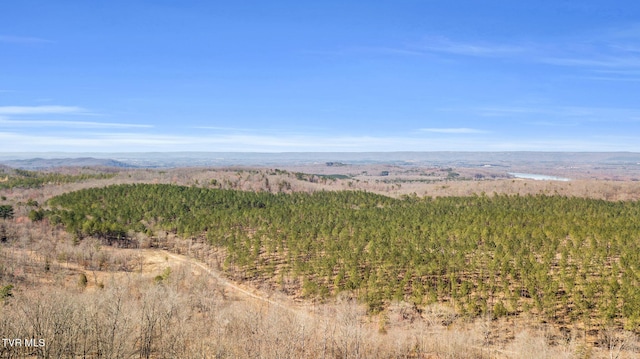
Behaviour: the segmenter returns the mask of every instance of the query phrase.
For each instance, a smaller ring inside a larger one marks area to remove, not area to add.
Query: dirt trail
[[[308,306],[300,305],[283,295],[272,295],[263,291],[228,280],[224,275],[198,260],[188,256],[182,255],[159,249],[126,249],[110,247],[105,247],[101,249],[113,255],[122,255],[139,263],[132,272],[153,276],[160,274],[167,267],[176,267],[182,265],[190,267],[197,274],[205,274],[211,276],[219,286],[224,287],[234,297],[250,300],[258,304],[267,304],[277,308],[285,310],[291,313],[308,317],[313,316],[313,313]],[[125,276],[132,273],[124,271],[111,271],[89,270],[76,263],[70,262],[65,262],[57,264],[66,271],[70,285],[74,285],[77,273],[84,273],[91,278],[89,289],[95,291],[95,284],[106,281],[110,278]],[[28,249],[20,248],[11,248],[12,255],[16,257],[21,256],[31,259],[26,262],[33,263],[45,263],[45,257]]]
[[[225,278],[222,274],[196,259],[183,255],[176,254],[165,250],[153,249],[146,249],[142,250],[138,250],[143,256],[146,263],[152,263],[159,258],[164,258],[165,265],[173,263],[194,266],[203,272],[214,278],[219,285],[223,286],[239,297],[271,305],[289,312],[307,317],[313,315],[311,311],[304,307],[296,304],[287,298],[283,297],[274,300],[268,293],[236,283]]]
[[[220,284],[228,288],[232,291],[244,297],[266,303],[298,315],[309,317],[314,316],[314,313],[306,308],[295,304],[286,298],[282,298],[277,301],[269,298],[268,294],[256,289],[250,289],[227,279],[218,272],[198,260],[182,255],[175,254],[165,250],[147,250],[161,253],[161,255],[166,256],[181,264],[185,264],[194,265],[210,275]],[[506,355],[513,355],[518,353],[508,350],[491,347],[469,346],[475,349],[492,353]]]

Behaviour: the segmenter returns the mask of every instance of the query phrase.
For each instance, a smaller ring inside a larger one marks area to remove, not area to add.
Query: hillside
[[[8,167],[29,170],[39,170],[60,167],[84,167],[97,166],[123,168],[133,168],[136,166],[119,161],[110,159],[103,159],[88,157],[81,157],[79,158],[41,158],[19,159],[7,160],[0,162],[1,163]]]
[[[555,196],[488,196],[395,199],[363,192],[317,192],[313,194],[275,194],[194,188],[166,185],[125,185],[73,192],[53,198],[48,203],[55,209],[46,213],[52,223],[63,223],[68,231],[81,237],[90,236],[101,238],[111,244],[132,246],[130,233],[145,233],[154,243],[160,232],[170,232],[184,238],[203,239],[227,252],[225,267],[236,279],[268,283],[290,294],[322,299],[352,290],[374,313],[383,310],[392,300],[407,301],[419,306],[436,302],[449,303],[462,315],[500,317],[530,312],[556,323],[581,322],[603,328],[612,325],[638,331],[640,324],[640,296],[637,292],[639,273],[632,263],[640,262],[640,228],[634,220],[640,216],[640,205],[636,202],[611,202]]]
[[[220,357],[250,357],[259,352],[269,356],[317,358],[320,352],[327,357],[504,358],[530,358],[533,352],[541,358],[606,357],[633,358],[640,352],[637,343],[638,228],[636,224],[639,192],[633,181],[574,180],[570,182],[475,178],[463,169],[382,165],[324,164],[283,169],[222,168],[152,169],[101,172],[98,168],[57,171],[6,170],[0,205],[12,207],[13,218],[0,219],[0,287],[5,305],[0,306],[0,331],[50,337],[62,324],[55,313],[72,312],[64,327],[67,338],[79,337],[68,328],[86,328],[85,344],[57,341],[46,350],[62,358],[66,350],[95,352],[111,341],[122,355],[205,357],[213,350]],[[56,318],[40,329],[20,315],[36,304]],[[125,336],[109,337],[100,323],[119,323]],[[177,347],[170,343],[179,336],[197,335],[201,342]],[[124,322],[109,303],[119,300],[129,306]],[[143,313],[170,330],[147,326]],[[148,347],[139,346],[147,332],[154,337]],[[169,306],[160,305],[157,298],[169,298]],[[5,348],[0,357],[17,351]],[[144,310],[158,308],[154,315]]]

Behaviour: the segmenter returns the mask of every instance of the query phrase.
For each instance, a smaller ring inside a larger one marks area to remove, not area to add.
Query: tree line
[[[114,177],[116,174],[100,173],[94,174],[84,173],[76,175],[57,173],[53,172],[49,173],[24,170],[18,169],[14,169],[12,174],[6,175],[4,179],[0,180],[0,189],[23,188],[39,188],[46,184],[57,184],[72,183],[89,180],[90,179],[106,179]]]

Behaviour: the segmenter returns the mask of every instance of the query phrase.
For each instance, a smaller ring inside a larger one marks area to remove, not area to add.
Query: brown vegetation
[[[185,358],[198,357],[367,358],[371,357],[446,358],[552,358],[585,356],[630,358],[638,354],[637,339],[629,332],[611,331],[603,334],[601,345],[594,347],[576,330],[564,333],[551,326],[537,323],[534,317],[513,321],[484,318],[471,322],[462,321],[452,309],[441,305],[433,305],[420,312],[405,302],[396,303],[379,316],[366,316],[363,308],[347,296],[340,296],[335,303],[299,306],[275,294],[235,285],[229,286],[208,267],[187,257],[158,250],[139,250],[106,248],[91,240],[75,244],[70,236],[43,225],[7,223],[12,240],[0,246],[0,284],[16,283],[11,296],[3,300],[0,330],[4,338],[44,338],[47,344],[41,348],[0,348],[0,356],[7,358],[30,357],[148,357]],[[176,239],[176,250],[188,252],[188,247],[178,246],[185,241]],[[85,285],[78,285],[82,274],[86,279]],[[191,253],[205,250],[195,245]]]
[[[0,344],[0,358],[38,357],[49,358],[83,357],[126,358],[394,358],[631,358],[640,355],[638,337],[630,332],[612,329],[590,336],[580,328],[561,328],[542,323],[534,317],[464,320],[446,305],[433,305],[421,310],[400,301],[381,313],[371,317],[347,294],[327,304],[300,303],[276,293],[229,281],[216,272],[225,256],[204,244],[185,241],[170,234],[158,239],[169,252],[158,249],[122,249],[106,247],[92,239],[76,240],[70,235],[43,222],[33,223],[27,217],[32,208],[25,204],[30,200],[42,203],[52,196],[72,190],[115,183],[173,183],[210,187],[279,192],[343,189],[360,189],[397,196],[414,193],[431,196],[507,193],[555,193],[613,200],[640,199],[640,188],[636,183],[588,180],[557,182],[517,180],[442,180],[432,183],[398,181],[386,183],[379,179],[358,176],[348,179],[330,179],[267,169],[191,169],[159,171],[145,170],[120,172],[115,178],[29,189],[8,189],[1,192],[15,208],[15,219],[0,220],[9,241],[0,244],[0,289],[13,286],[0,301],[0,338],[44,339],[47,344],[41,347],[10,347]],[[151,239],[140,237],[143,247]]]

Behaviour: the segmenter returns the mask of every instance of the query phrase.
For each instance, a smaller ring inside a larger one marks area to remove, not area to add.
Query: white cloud
[[[198,129],[213,130],[217,131],[238,132],[252,132],[256,131],[254,129],[242,128],[227,127],[219,126],[194,126],[191,128]]]
[[[150,125],[134,124],[120,123],[107,123],[101,122],[79,121],[44,120],[10,120],[0,117],[0,127],[57,127],[80,128],[150,128],[154,126]]]
[[[619,82],[640,82],[640,77],[615,76],[581,76],[577,78],[598,81]]]
[[[619,137],[584,139],[565,138],[547,139],[526,139],[518,140],[483,137],[426,138],[414,135],[382,137],[378,136],[290,135],[239,134],[209,135],[174,135],[139,133],[103,133],[99,132],[43,134],[0,132],[0,141],[3,145],[3,152],[55,152],[60,151],[89,152],[167,152],[190,151],[227,152],[379,152],[402,151],[634,151],[640,151],[640,140],[632,136],[625,138]]]
[[[142,149],[152,150],[155,148],[170,148],[164,146],[172,146],[189,143],[186,141],[180,141],[176,136],[164,136],[128,133],[85,133],[74,135],[66,133],[62,134],[47,134],[43,135],[8,132],[0,132],[0,138],[8,152],[33,151],[39,152],[72,150],[76,151],[134,151]]]
[[[493,106],[481,107],[470,110],[481,116],[488,117],[527,117],[536,116],[542,118],[554,118],[564,120],[571,119],[571,121],[579,120],[585,122],[636,122],[640,115],[640,109],[628,108],[613,108],[599,107],[577,106],[541,106]]]
[[[96,115],[83,107],[74,106],[44,105],[46,106],[0,106],[0,128],[27,128],[31,129],[57,127],[57,128],[78,129],[121,129],[144,128],[153,128],[154,125],[112,122],[80,121],[61,120],[55,119],[54,120],[42,118],[44,116],[60,115],[73,116],[91,116]],[[29,118],[25,118],[25,116],[32,116],[36,119]]]
[[[525,52],[527,48],[520,46],[507,45],[484,43],[462,42],[454,41],[448,38],[439,36],[430,36],[432,37],[427,37],[419,44],[414,47],[424,51],[445,53],[468,56],[485,57],[498,57],[511,56]]]
[[[539,62],[553,65],[571,67],[603,68],[621,69],[636,68],[640,67],[640,61],[637,57],[637,55],[631,56],[630,54],[624,55],[621,54],[616,56],[612,55],[598,57],[596,53],[594,58],[594,54],[574,54],[577,55],[584,55],[579,57],[545,57],[538,59]]]
[[[423,49],[418,50],[414,49],[414,50],[404,48],[382,47],[360,47],[352,49],[354,51],[383,54],[388,55],[402,55],[421,56],[427,54]]]
[[[621,29],[598,29],[598,31],[565,38],[558,38],[548,42],[514,41],[508,43],[472,41],[452,39],[445,36],[431,35],[425,36],[421,40],[395,47],[373,47],[367,49],[392,55],[424,55],[431,54],[454,55],[479,58],[505,59],[532,64],[540,64],[571,68],[590,72],[602,70],[636,70],[640,68],[640,24]]]
[[[529,46],[520,46],[503,44],[455,41],[443,36],[426,36],[421,40],[395,47],[384,46],[362,47],[353,48],[352,51],[366,52],[390,55],[409,56],[422,56],[438,54],[486,58],[514,58],[518,56],[529,55],[533,49]]]
[[[52,114],[72,114],[87,113],[88,111],[80,107],[74,106],[0,106],[0,115],[29,115]]]
[[[437,133],[452,134],[475,134],[488,133],[488,131],[476,129],[468,128],[422,128],[418,131],[425,132]]]

